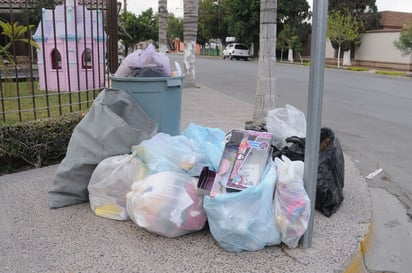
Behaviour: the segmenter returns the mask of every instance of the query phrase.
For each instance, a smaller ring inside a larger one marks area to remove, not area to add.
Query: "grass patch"
[[[38,81],[28,81],[22,82],[7,81],[0,83],[0,125],[11,124],[18,122],[54,117],[60,116],[67,113],[87,111],[90,107],[94,99],[98,94],[100,90],[94,90],[75,92],[64,92],[50,91],[46,92],[38,89]]]
[[[374,73],[377,74],[383,75],[398,76],[403,76],[407,74],[405,72],[393,71],[388,71],[378,70]]]
[[[347,70],[354,71],[369,71],[369,68],[365,67],[351,66],[347,68]]]
[[[309,60],[304,60],[303,63],[304,66],[310,66],[311,64]]]

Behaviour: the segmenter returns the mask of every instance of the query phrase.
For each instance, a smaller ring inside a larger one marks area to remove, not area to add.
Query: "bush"
[[[79,113],[72,113],[55,118],[24,122],[11,125],[5,125],[0,128],[0,159],[1,165],[0,174],[11,172],[16,168],[20,168],[24,165],[37,168],[54,163],[64,158],[70,138],[74,129],[85,114]]]

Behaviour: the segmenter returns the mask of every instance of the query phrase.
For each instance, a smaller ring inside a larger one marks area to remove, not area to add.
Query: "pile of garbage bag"
[[[76,165],[71,163],[81,150],[85,136],[91,135],[86,124],[79,124],[69,144],[67,157],[58,169],[55,182],[49,194],[49,206],[55,208],[88,201],[93,212],[98,216],[116,220],[132,220],[136,225],[149,231],[166,237],[173,238],[201,230],[208,224],[213,237],[222,248],[229,252],[256,251],[265,247],[282,243],[294,249],[307,228],[311,212],[311,203],[305,190],[303,181],[304,157],[304,141],[306,122],[301,112],[292,106],[268,112],[267,132],[236,129],[224,133],[220,128],[210,128],[192,123],[179,135],[173,136],[156,131],[156,127],[149,118],[143,115],[145,121],[140,123],[139,136],[122,139],[124,132],[113,128],[113,141],[108,142],[106,137],[96,135],[93,149],[99,150],[104,147],[107,152],[92,160],[85,160]],[[335,213],[342,201],[344,163],[342,151],[332,130],[322,128],[322,140],[317,190],[316,207],[328,217]],[[119,153],[112,151],[121,142],[130,149],[125,152],[125,147],[118,149]],[[70,182],[59,178],[67,176],[72,173]]]

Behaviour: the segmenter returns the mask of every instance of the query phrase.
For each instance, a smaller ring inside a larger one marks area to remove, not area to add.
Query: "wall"
[[[363,34],[361,38],[361,45],[355,49],[354,59],[352,59],[352,65],[357,66],[364,66],[379,69],[390,69],[408,71],[412,71],[412,54],[406,56],[402,56],[400,51],[393,45],[394,41],[399,39],[400,34],[400,30],[392,30],[388,31],[373,31]],[[326,62],[332,64],[336,64],[335,51],[332,47],[330,41],[327,39],[325,53]]]
[[[376,31],[372,32],[369,32],[363,35],[361,39],[361,46],[355,50],[355,56],[354,60],[360,63],[368,64],[377,67],[399,69],[412,71],[412,54],[406,56],[402,56],[400,51],[394,46],[393,42],[399,39],[400,31]]]

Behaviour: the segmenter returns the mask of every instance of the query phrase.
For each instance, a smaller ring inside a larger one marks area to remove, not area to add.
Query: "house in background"
[[[403,57],[401,53],[394,45],[394,41],[398,40],[402,30],[412,25],[412,13],[397,12],[391,11],[384,11],[379,13],[382,15],[380,22],[383,28],[378,30],[369,31],[363,34],[361,38],[361,45],[355,49],[354,56],[350,64],[357,66],[362,66],[379,69],[389,69],[407,71],[412,71],[412,54]],[[326,54],[325,54],[327,62],[336,64],[335,51],[328,40],[326,44]]]
[[[381,18],[380,22],[384,30],[388,31],[389,30],[398,30],[406,28],[412,24],[412,13],[399,12],[389,11],[382,11],[381,13],[380,11],[381,17]]]
[[[44,90],[77,91],[84,90],[97,89],[105,86],[104,76],[106,47],[105,48],[107,38],[104,31],[102,10],[98,9],[90,10],[85,8],[81,5],[74,5],[74,0],[67,0],[65,5],[58,5],[54,10],[42,9],[43,15],[42,20],[39,24],[33,38],[38,44],[40,48],[37,52],[39,79],[39,89]]]
[[[31,1],[23,0],[0,0],[0,18],[8,22],[18,22],[22,25],[26,25],[27,20],[25,12],[26,9],[33,9]],[[106,0],[77,0],[77,5],[83,5],[87,8],[92,9],[99,9],[105,11],[106,9]],[[15,51],[17,56],[29,56],[31,48],[22,43],[16,43]],[[7,44],[8,41],[6,37],[0,35],[0,44]],[[56,3],[63,4],[64,0],[59,0],[61,1],[56,1]],[[37,22],[28,22],[31,24],[37,25]],[[26,37],[29,38],[29,36]]]

